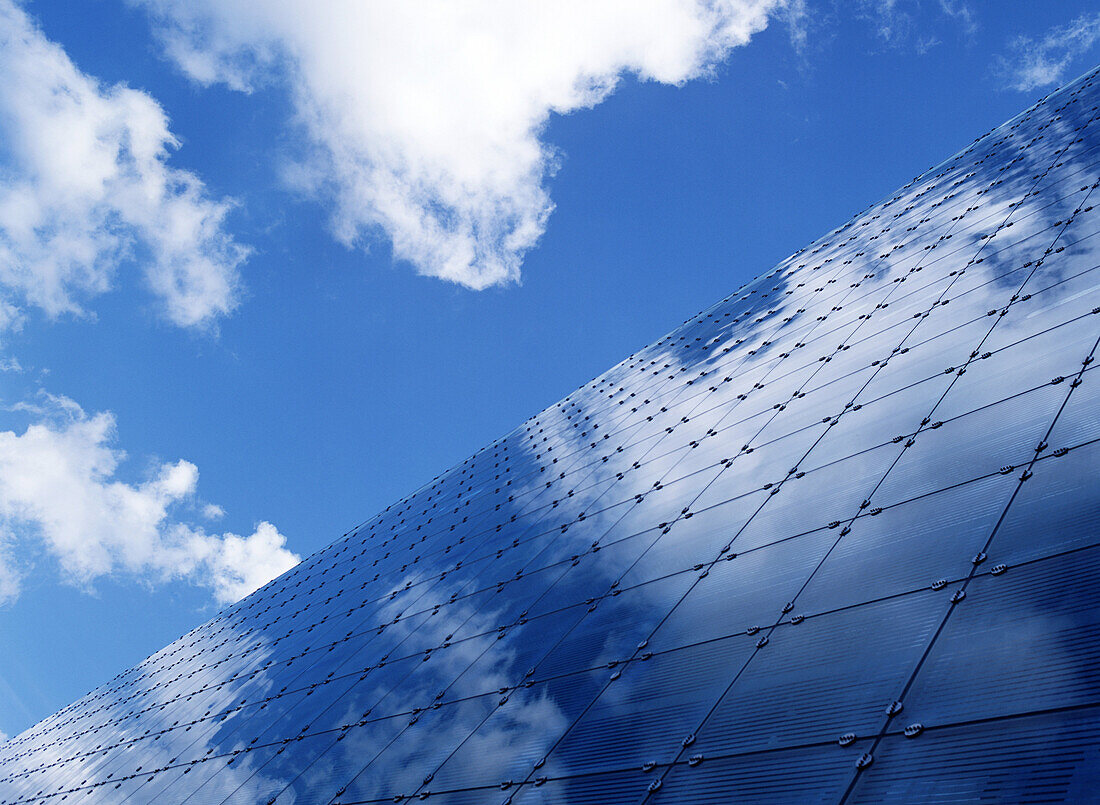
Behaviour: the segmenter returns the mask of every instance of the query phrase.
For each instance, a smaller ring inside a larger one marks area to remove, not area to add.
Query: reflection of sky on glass
[[[202,627],[0,748],[0,798],[9,801],[308,803],[399,801],[533,803],[651,801],[848,801],[917,800],[939,780],[970,797],[994,784],[1009,800],[1040,783],[1072,798],[1084,783],[1075,766],[1058,778],[1041,762],[1013,766],[1003,759],[1054,735],[1087,737],[1100,683],[1091,649],[1100,628],[1090,600],[1100,572],[1095,534],[1098,419],[1093,362],[1099,317],[1100,142],[1091,76],[1029,110],[615,367]],[[1000,744],[967,724],[1001,718]],[[965,766],[970,737],[985,748]]]

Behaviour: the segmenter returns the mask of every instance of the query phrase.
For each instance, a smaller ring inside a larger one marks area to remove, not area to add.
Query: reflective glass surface
[[[1095,361],[1100,330],[1100,90],[1093,72],[1050,96],[547,409],[210,621],[0,747],[0,803],[482,803],[969,802],[1086,801],[1100,785],[1100,485],[1100,378]]]

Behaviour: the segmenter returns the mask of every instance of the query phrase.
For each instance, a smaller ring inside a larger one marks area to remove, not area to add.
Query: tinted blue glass
[[[1087,801],[1097,788],[1097,741],[1100,435],[1096,354],[1100,330],[1100,92],[1091,74],[1050,96],[582,387],[173,644],[0,747],[0,803],[330,803],[417,801],[460,803]]]

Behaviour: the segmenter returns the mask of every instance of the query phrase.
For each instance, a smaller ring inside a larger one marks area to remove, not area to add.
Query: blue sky
[[[0,3],[0,287],[0,730],[11,736],[137,661],[516,425],[1098,61],[1100,16],[1090,4],[916,0],[464,4],[463,15],[425,4],[303,4],[157,0]]]

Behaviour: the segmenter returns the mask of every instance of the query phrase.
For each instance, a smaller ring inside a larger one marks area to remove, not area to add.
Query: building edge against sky
[[[453,803],[1083,801],[1100,785],[1099,540],[1096,531],[1100,437],[1095,356],[1100,329],[1100,96],[1093,71],[1037,104],[549,408],[236,605],[0,747],[0,802],[330,803],[420,801]]]

